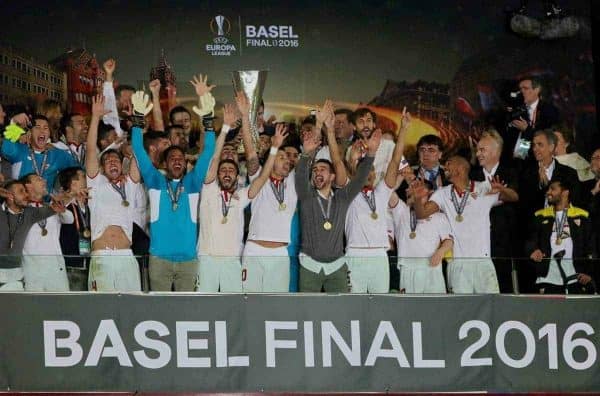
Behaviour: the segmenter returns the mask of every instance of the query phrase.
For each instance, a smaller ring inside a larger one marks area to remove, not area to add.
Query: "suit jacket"
[[[504,203],[494,207],[490,210],[491,235],[490,233],[491,245],[491,251],[492,257],[506,258],[513,257],[513,245],[514,231],[517,227],[516,222],[516,203]],[[511,168],[501,161],[495,173],[508,187],[518,192],[518,179],[515,171]],[[485,176],[482,167],[477,167],[472,169],[471,178],[476,181],[485,181]]]
[[[589,212],[591,225],[593,254],[593,258],[600,258],[600,192],[593,196],[591,192],[598,180],[594,179],[582,183],[581,193],[584,204],[584,208]],[[600,275],[600,266],[598,266],[597,271]]]
[[[519,215],[523,221],[527,221],[532,217],[536,210],[544,207],[546,194],[548,186],[540,185],[538,169],[539,167],[537,163],[531,163],[521,172],[521,176],[519,182]],[[573,169],[559,163],[555,160],[555,167],[552,176],[553,178],[557,177],[569,179],[573,182],[573,190],[570,194],[570,199],[573,204],[579,207],[582,207],[580,196],[580,183],[577,176],[577,172]]]
[[[573,244],[572,258],[574,267],[577,273],[583,273],[593,276],[592,270],[593,266],[589,258],[591,255],[591,246],[590,239],[591,237],[589,215],[587,211],[571,205],[568,209],[567,214],[567,220],[570,230],[570,234]],[[540,249],[544,254],[545,259],[538,263],[531,261],[534,266],[537,277],[545,277],[548,273],[551,255],[551,244],[550,240],[555,220],[554,208],[550,206],[544,209],[538,210],[535,214],[534,228],[527,242],[526,247],[527,255],[531,255],[535,250]]]
[[[406,201],[407,197],[406,191],[408,187],[408,184],[404,179],[399,187],[396,191],[399,197],[404,201]],[[439,169],[438,180],[438,184],[442,183],[441,186],[445,186],[450,184],[445,175],[444,169],[440,166]],[[421,167],[417,166],[413,168],[413,172],[416,178],[421,179],[420,171]]]
[[[528,127],[522,134],[522,138],[532,141],[533,137],[535,131],[548,128],[559,123],[560,119],[560,115],[558,110],[552,103],[540,100],[536,109],[535,124]],[[506,123],[507,127],[501,134],[504,140],[502,159],[505,161],[513,161],[513,151],[519,135],[519,130],[509,124],[512,120],[508,117]],[[532,158],[531,149],[527,158]],[[528,114],[526,115],[526,121],[530,122]]]

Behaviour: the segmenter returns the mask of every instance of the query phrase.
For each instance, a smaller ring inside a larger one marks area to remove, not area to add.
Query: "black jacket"
[[[408,187],[408,183],[404,179],[401,184],[396,191],[399,197],[405,202],[407,198],[406,191]],[[441,181],[441,186],[446,186],[450,184],[446,177],[445,173],[442,167],[440,165],[439,168],[438,179],[440,183]],[[413,173],[417,179],[422,179],[420,172],[421,166],[413,167]]]
[[[560,123],[560,114],[557,108],[551,103],[541,100],[540,100],[536,109],[535,125],[531,126],[531,125],[522,133],[521,137],[532,142],[535,131],[549,128]],[[512,161],[514,148],[520,131],[516,128],[511,126],[510,123],[512,121],[509,116],[506,121],[507,128],[501,134],[504,141],[502,159],[505,160]],[[529,117],[526,111],[524,119],[529,122]],[[532,153],[530,149],[529,157],[532,157]]]
[[[590,260],[591,254],[591,227],[588,212],[580,208],[571,205],[568,210],[567,215],[567,220],[570,230],[570,234],[573,244],[572,258],[574,267],[577,273],[581,273],[593,275],[593,268]],[[550,206],[549,207],[536,211],[533,229],[526,245],[526,251],[529,256],[536,250],[539,249],[543,252],[545,258],[540,262],[531,262],[534,266],[537,277],[545,277],[548,273],[551,254],[551,241],[552,231],[555,220],[554,208]]]
[[[539,167],[537,163],[531,163],[528,167],[523,170],[520,176],[519,185],[519,216],[526,221],[530,219],[538,209],[544,207],[548,185],[544,186],[540,184],[538,169]],[[561,164],[554,160],[555,167],[551,178],[567,178],[573,182],[573,190],[570,194],[570,200],[576,206],[583,207],[580,197],[580,183],[576,171],[569,167]]]

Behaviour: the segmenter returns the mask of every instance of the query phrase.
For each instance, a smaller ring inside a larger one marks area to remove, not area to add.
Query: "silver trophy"
[[[249,101],[250,107],[249,117],[250,119],[250,130],[254,146],[258,151],[259,143],[259,133],[257,123],[258,110],[261,102],[267,76],[267,70],[253,70],[251,71],[236,71],[232,72],[232,80],[235,93],[242,91],[245,93]]]

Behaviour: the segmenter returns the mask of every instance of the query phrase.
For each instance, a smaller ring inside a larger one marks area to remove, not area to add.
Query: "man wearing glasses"
[[[432,134],[428,134],[421,137],[417,143],[417,150],[419,162],[417,166],[413,168],[415,178],[431,182],[434,191],[441,187],[445,186],[449,184],[440,163],[443,153],[444,148],[443,143],[440,137]],[[397,191],[401,199],[406,200],[406,191],[409,180],[404,180]]]

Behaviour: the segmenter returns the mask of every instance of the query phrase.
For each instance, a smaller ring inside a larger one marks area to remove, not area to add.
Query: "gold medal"
[[[464,220],[464,216],[463,218],[462,214],[458,214],[456,217],[456,221],[458,222],[462,222]]]
[[[42,237],[44,237],[48,234],[48,230],[46,228],[42,228],[41,233]]]
[[[122,206],[125,207],[129,207],[130,204],[127,200],[123,200],[122,202]]]
[[[222,219],[221,224],[226,224],[228,220],[227,216],[224,216]]]
[[[84,238],[90,238],[91,236],[91,232],[88,228],[84,229],[83,234]]]
[[[172,205],[172,210],[175,211],[178,209],[178,204],[177,202],[173,202]]]
[[[287,207],[287,205],[283,202],[282,201],[279,205],[279,209],[280,211],[284,211]]]
[[[371,215],[370,215],[373,220],[377,220],[378,218],[378,214],[376,212],[372,212]]]
[[[561,238],[557,238],[556,241],[556,245],[561,245],[562,241],[562,240]]]
[[[416,237],[416,232],[411,232],[409,235],[410,239],[415,239]]]
[[[327,231],[331,230],[332,228],[332,223],[328,221],[325,221],[323,225],[323,228]]]

